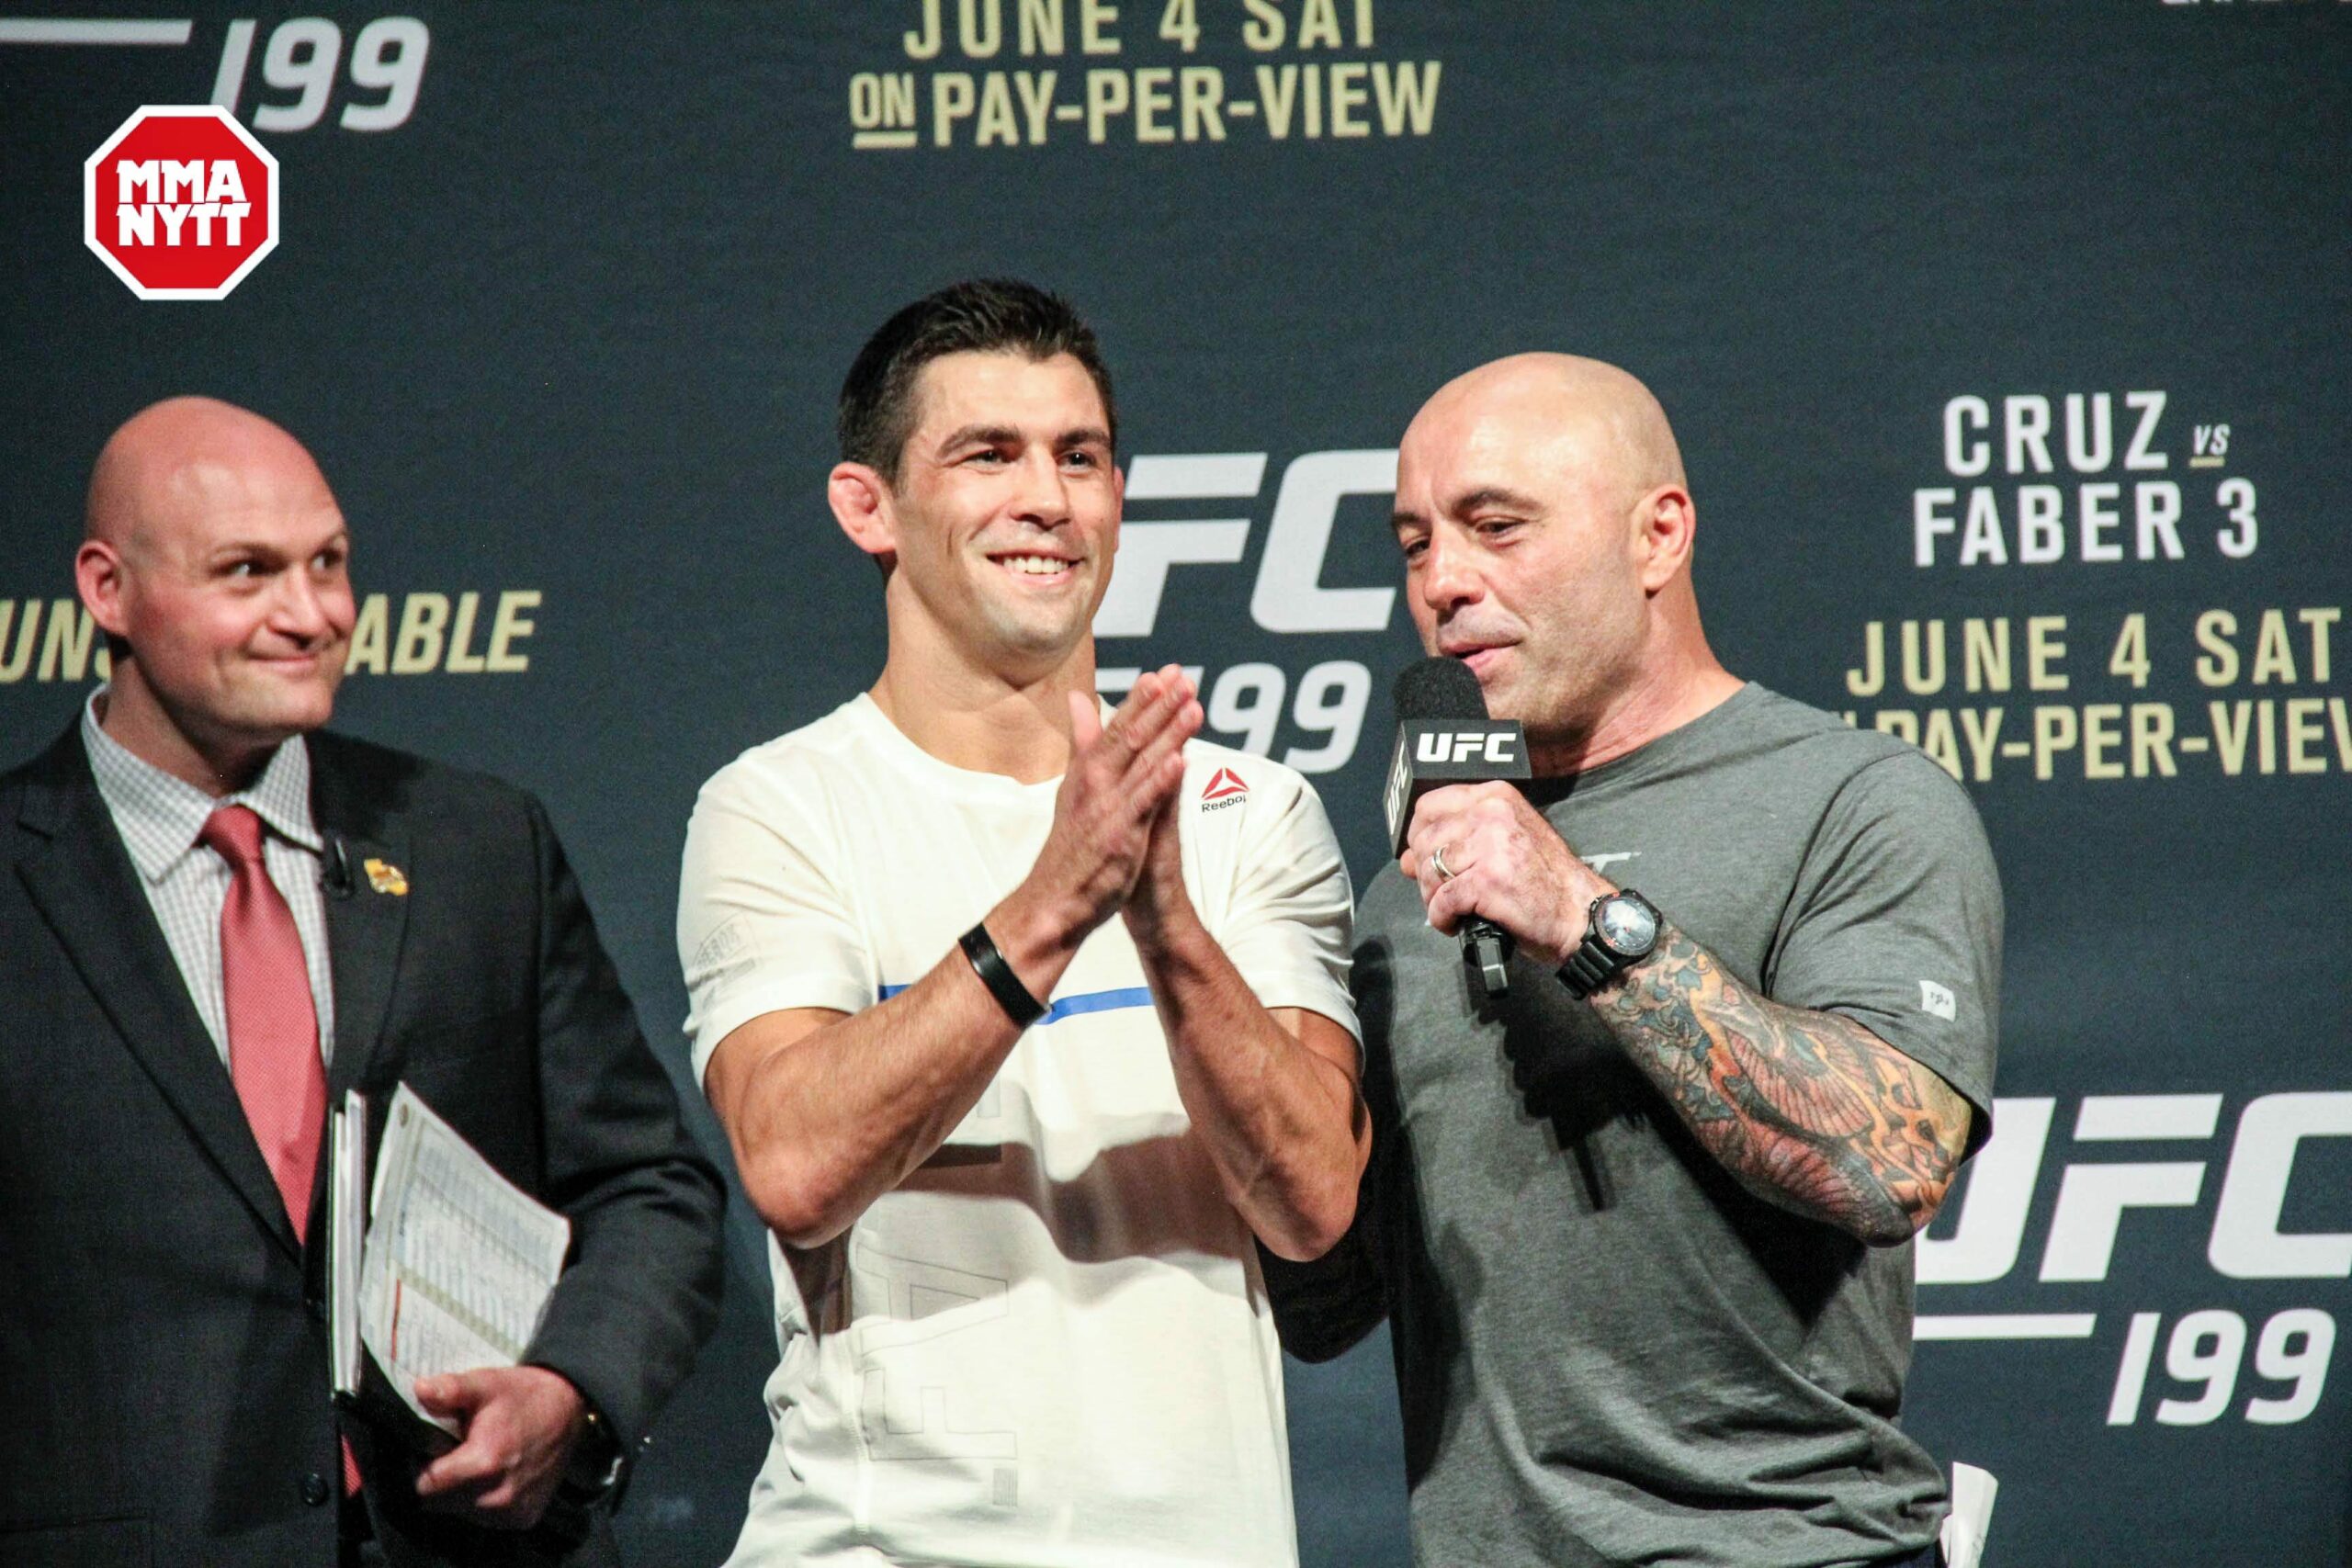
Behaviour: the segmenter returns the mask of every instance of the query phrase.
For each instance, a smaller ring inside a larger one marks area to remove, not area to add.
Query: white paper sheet
[[[1956,1461],[1952,1464],[1951,1487],[1952,1508],[1947,1518],[1941,1539],[1942,1551],[1950,1568],[1980,1568],[1997,1490],[1996,1478],[1981,1468]]]
[[[404,1084],[392,1100],[378,1156],[372,1222],[367,1239],[360,1287],[360,1336],[401,1397],[422,1417],[456,1435],[456,1423],[430,1416],[416,1403],[413,1384],[420,1377],[518,1363],[538,1326],[569,1246],[570,1222],[509,1183]]]

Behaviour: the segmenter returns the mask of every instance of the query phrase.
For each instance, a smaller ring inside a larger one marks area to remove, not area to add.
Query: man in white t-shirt
[[[687,837],[678,926],[695,1062],[772,1240],[781,1361],[766,1390],[775,1431],[733,1564],[1287,1564],[1296,1561],[1279,1360],[1254,1246],[1312,1258],[1347,1229],[1367,1145],[1346,971],[1351,892],[1337,845],[1312,790],[1288,768],[1194,740],[1203,710],[1175,668],[1144,675],[1114,714],[1097,700],[1091,621],[1109,581],[1121,508],[1111,389],[1092,334],[1063,300],[1021,283],[959,284],[901,310],[868,341],[844,383],[830,502],[842,528],[883,567],[889,655],[871,692],[729,764],[703,788]]]

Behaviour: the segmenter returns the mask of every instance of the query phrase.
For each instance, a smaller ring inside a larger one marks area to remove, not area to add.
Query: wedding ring
[[[1445,845],[1441,845],[1432,852],[1431,863],[1442,882],[1450,881],[1456,874],[1446,864],[1444,857]]]

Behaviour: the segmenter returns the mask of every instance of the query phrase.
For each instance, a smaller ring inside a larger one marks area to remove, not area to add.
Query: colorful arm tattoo
[[[1942,1079],[1848,1018],[1779,1005],[1739,984],[1699,944],[1668,924],[1650,956],[1593,998],[1595,1009],[1713,1156],[1754,1193],[1783,1208],[1831,1224],[1875,1246],[1900,1243],[1928,1223],[1944,1198],[1966,1137],[1971,1108]]]

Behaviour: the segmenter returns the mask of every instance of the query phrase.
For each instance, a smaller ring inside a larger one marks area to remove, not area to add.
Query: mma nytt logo
[[[134,112],[85,164],[85,241],[88,247],[141,299],[218,299],[225,298],[276,246],[279,233],[279,178],[277,160],[224,109],[209,106],[147,106]]]

